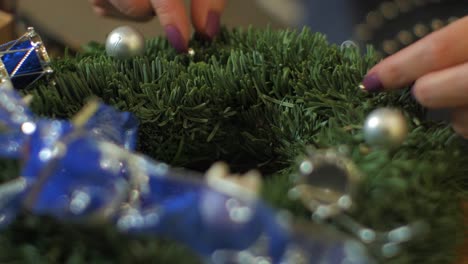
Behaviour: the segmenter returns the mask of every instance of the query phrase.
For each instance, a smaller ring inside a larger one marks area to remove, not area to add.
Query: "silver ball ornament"
[[[107,55],[119,59],[126,59],[141,55],[144,53],[145,47],[145,40],[143,35],[137,30],[129,26],[121,26],[111,31],[107,37],[105,47]]]
[[[391,108],[380,108],[371,112],[367,117],[364,124],[364,138],[369,145],[377,147],[392,148],[399,146],[406,139],[408,132],[408,126],[406,118],[401,111]]]

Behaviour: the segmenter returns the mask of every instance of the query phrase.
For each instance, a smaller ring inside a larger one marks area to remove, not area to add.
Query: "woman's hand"
[[[375,92],[399,88],[414,82],[412,92],[417,101],[424,106],[430,108],[449,108],[453,109],[452,123],[454,130],[465,138],[468,138],[468,20],[467,16],[433,33],[393,55],[385,59],[370,70],[363,81],[363,87],[370,92]]]
[[[102,16],[131,19],[137,21],[146,21],[152,19],[156,14],[164,28],[169,41],[178,52],[186,52],[188,48],[188,41],[190,37],[191,26],[185,5],[183,0],[90,0],[96,13]],[[219,32],[220,26],[220,16],[224,9],[227,0],[191,0],[191,18],[196,31],[208,39],[212,39]]]

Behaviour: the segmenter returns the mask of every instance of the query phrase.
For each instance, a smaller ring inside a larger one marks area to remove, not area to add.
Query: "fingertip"
[[[106,1],[104,0],[88,0],[91,5],[96,6],[104,6]]]
[[[404,76],[398,67],[399,63],[395,61],[394,55],[381,61],[371,68],[365,76],[361,84],[361,88],[365,91],[373,93],[377,92],[381,92],[386,90],[390,90],[398,88],[403,87],[405,83]]]
[[[424,80],[420,79],[415,82],[415,83],[411,88],[411,93],[414,99],[423,106],[427,107],[431,107],[431,98],[430,94],[425,83]]]
[[[432,73],[422,77],[417,80],[411,88],[411,93],[418,103],[425,107],[430,108],[438,108],[447,107],[449,102],[448,103],[440,93],[441,86],[438,84],[436,76],[437,73]]]
[[[422,75],[416,74],[419,68],[419,64],[421,60],[417,61],[409,59],[414,52],[414,46],[409,46],[386,58],[382,60],[369,70],[368,75],[373,74],[379,76],[380,81],[382,84],[382,90],[392,90],[404,88],[413,83]]]
[[[206,23],[205,25],[204,32],[206,35],[210,40],[212,39],[219,33],[220,29],[220,13],[214,10],[210,10],[212,11],[209,11],[206,19]]]
[[[107,9],[108,3],[106,0],[89,0],[90,3],[92,7],[93,12],[98,15],[101,16],[107,16],[109,12],[108,11]]]
[[[452,123],[452,129],[458,134],[463,137],[463,138],[468,139],[468,129],[464,124],[454,121]]]
[[[167,38],[171,45],[179,52],[187,52],[188,48],[188,41],[190,37],[190,26],[189,21],[185,7],[183,1],[179,0],[152,0],[153,7],[155,12],[158,17],[161,24],[164,27]]]
[[[104,16],[109,16],[109,14],[108,10],[98,6],[93,6],[93,11],[96,15],[106,17]]]
[[[188,43],[184,38],[179,29],[174,25],[168,25],[166,26],[165,27],[165,31],[167,38],[169,42],[176,51],[180,53],[186,53],[188,50]]]
[[[364,78],[360,86],[361,89],[365,91],[370,93],[374,93],[382,91],[384,89],[383,85],[379,76],[376,72],[369,72]]]
[[[192,21],[197,32],[205,38],[211,40],[219,33],[221,26],[221,15],[225,7],[226,1],[224,0],[192,0]]]

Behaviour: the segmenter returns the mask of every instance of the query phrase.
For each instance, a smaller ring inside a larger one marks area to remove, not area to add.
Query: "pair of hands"
[[[99,15],[123,19],[128,19],[136,21],[147,21],[157,16],[166,33],[168,40],[177,51],[182,53],[187,52],[191,31],[191,24],[185,7],[184,0],[89,0],[93,6],[94,12]],[[196,31],[208,40],[213,39],[218,33],[220,29],[220,17],[226,5],[226,0],[191,0],[191,21]]]
[[[362,82],[364,89],[370,92],[377,92],[400,88],[413,83],[412,91],[415,98],[424,106],[430,108],[452,108],[452,126],[457,133],[468,139],[468,38],[465,33],[468,28],[468,16],[467,16],[431,34],[410,46],[385,59],[371,69]],[[165,29],[168,40],[178,52],[187,52],[191,26],[183,0],[90,0],[96,13],[100,15],[142,21],[150,20],[156,15]],[[213,39],[220,30],[220,17],[226,5],[226,0],[191,0],[191,13],[192,23],[196,31],[208,39]]]

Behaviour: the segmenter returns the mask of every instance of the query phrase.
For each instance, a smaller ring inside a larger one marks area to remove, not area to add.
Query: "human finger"
[[[121,15],[119,11],[107,0],[89,0],[93,8],[93,11],[97,14],[101,16],[110,16]]]
[[[363,80],[361,88],[371,92],[375,92],[388,89],[394,89],[403,87],[412,83],[422,76],[432,72],[462,63],[468,61],[468,38],[465,33],[468,26],[468,16],[454,22],[448,26],[433,33],[404,49],[385,59],[372,68]]]
[[[188,17],[186,9],[184,4],[182,0],[151,0],[152,5],[155,12],[159,19],[161,24],[164,28],[168,39],[172,46],[179,52],[186,52],[188,49],[188,41],[190,37],[190,26]]]
[[[468,63],[464,63],[456,66],[451,67],[438,71],[430,73],[418,79],[415,83],[412,89],[412,92],[415,98],[424,106],[431,108],[457,107],[468,106]]]
[[[226,0],[192,0],[191,7],[191,12],[192,22],[197,32],[201,34],[206,38],[210,40],[214,38],[219,32],[220,28],[220,19],[221,15],[224,10],[226,4]]]
[[[468,139],[468,105],[464,107],[455,109],[453,113],[452,120],[452,126],[455,131],[463,137],[467,139]]]

